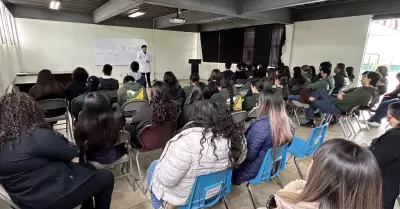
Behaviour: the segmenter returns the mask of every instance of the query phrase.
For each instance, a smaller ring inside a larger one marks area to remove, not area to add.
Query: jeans
[[[395,99],[388,100],[384,102],[381,102],[377,109],[376,110],[375,115],[371,117],[368,121],[370,122],[374,122],[381,123],[381,120],[386,116],[389,105],[393,103],[400,102],[400,100],[399,98],[395,98]]]
[[[341,114],[342,112],[334,103],[334,99],[328,92],[324,91],[313,91],[309,94],[316,99],[311,103],[309,108],[306,111],[306,118],[310,120],[314,120],[314,111],[315,109],[319,109],[322,113],[326,113]]]
[[[158,162],[158,160],[154,160],[150,165],[147,170],[147,183],[148,185],[151,198],[151,202],[154,209],[158,209],[163,208],[163,205],[164,201],[162,200],[157,199],[157,198],[152,192],[150,186],[151,180],[156,166]]]
[[[150,76],[150,72],[148,73],[141,73],[143,77],[144,75],[147,79],[147,83],[148,87],[151,87],[151,81]]]
[[[300,95],[289,95],[288,98],[289,102],[290,101],[296,100],[294,101],[300,101]]]

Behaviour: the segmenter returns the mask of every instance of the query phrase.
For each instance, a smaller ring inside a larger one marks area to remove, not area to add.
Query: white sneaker
[[[378,128],[382,125],[380,123],[376,122],[371,122],[367,121],[368,125],[369,125],[375,128]]]

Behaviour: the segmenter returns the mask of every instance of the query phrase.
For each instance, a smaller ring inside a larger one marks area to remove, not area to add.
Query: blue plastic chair
[[[230,169],[225,170],[196,177],[191,193],[187,201],[186,205],[177,207],[180,209],[197,209],[209,207],[213,206],[218,203],[218,201],[222,198],[224,202],[226,208],[229,209],[228,205],[224,196],[230,193],[231,188],[232,170]],[[207,191],[211,190],[220,186],[219,192],[216,196],[206,199],[206,195]]]
[[[291,144],[288,148],[288,152],[292,155],[294,156],[294,161],[297,168],[297,170],[301,179],[304,179],[303,175],[296,160],[296,158],[302,158],[307,157],[314,153],[319,146],[323,143],[324,138],[328,124],[324,124],[324,125],[319,126],[312,129],[309,136],[307,140],[304,140],[300,138],[294,136]]]
[[[261,182],[268,181],[276,177],[278,185],[282,188],[283,188],[283,184],[280,180],[278,175],[281,170],[283,170],[286,164],[286,158],[288,146],[288,144],[282,146],[277,148],[275,152],[275,158],[273,158],[273,150],[272,148],[268,150],[265,156],[262,164],[256,177],[248,182],[247,187],[248,190],[253,204],[253,207],[256,209],[256,204],[250,189],[250,184],[258,184]]]

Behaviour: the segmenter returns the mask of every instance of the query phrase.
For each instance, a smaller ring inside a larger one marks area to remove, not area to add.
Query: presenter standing
[[[150,67],[151,57],[149,53],[147,51],[147,47],[146,45],[142,45],[141,49],[143,50],[137,53],[137,61],[139,64],[139,72],[144,76],[147,78],[147,84],[150,88],[151,86],[150,74],[151,70]]]

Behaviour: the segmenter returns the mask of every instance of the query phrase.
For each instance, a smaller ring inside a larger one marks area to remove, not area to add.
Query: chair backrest
[[[351,116],[354,112],[355,111],[361,106],[359,105],[355,105],[357,106],[354,106],[348,110],[346,114]]]
[[[0,199],[4,200],[8,205],[15,209],[20,209],[11,199],[9,195],[3,186],[0,183]]]
[[[144,100],[136,100],[132,101],[129,101],[123,104],[122,109],[125,116],[132,116],[134,112],[138,111],[143,106],[148,104],[148,101]]]
[[[241,123],[244,122],[247,117],[247,112],[245,111],[238,111],[240,112],[235,112],[231,113],[232,117],[233,120],[235,124]]]
[[[306,143],[306,145],[304,149],[304,152],[306,156],[310,155],[323,143],[324,139],[324,138],[328,124],[324,124],[324,125],[319,126],[312,129]]]
[[[257,112],[259,107],[260,106],[257,106],[255,107],[249,112],[247,117],[250,118],[257,118],[258,116]]]
[[[67,103],[65,99],[47,99],[49,100],[44,100],[38,101],[38,103],[42,109],[47,110],[45,111],[50,110],[62,108],[66,108],[67,107]]]
[[[278,175],[281,170],[283,170],[286,164],[286,159],[288,144],[278,147],[275,151],[275,157],[273,157],[273,150],[272,148],[268,150],[264,158],[263,162],[257,175],[255,178],[249,181],[252,184],[257,184],[261,182],[262,181],[266,181],[270,179],[274,178]]]
[[[139,133],[139,140],[143,150],[150,151],[164,148],[167,142],[174,136],[177,126],[177,125],[176,121],[167,121],[162,123],[154,125],[155,124],[148,125],[141,129]]]
[[[227,195],[230,191],[231,186],[232,170],[230,169],[225,170],[196,177],[195,181],[193,185],[191,193],[187,201],[186,205],[178,207],[182,209],[203,208],[210,207],[218,203],[218,202],[222,197],[223,195]],[[214,190],[219,187],[218,193],[213,197],[206,197],[207,191]]]

